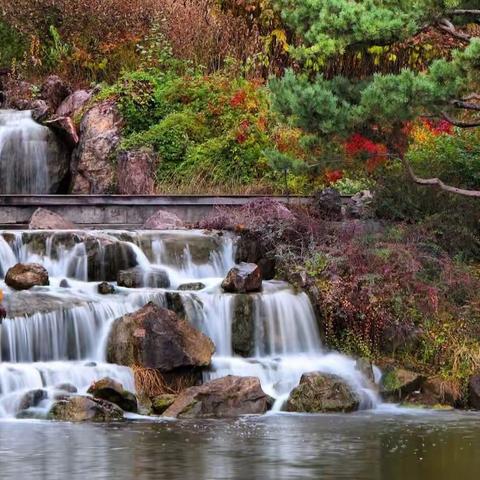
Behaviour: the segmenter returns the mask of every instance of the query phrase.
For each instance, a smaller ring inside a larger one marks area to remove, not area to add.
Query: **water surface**
[[[347,479],[351,480],[404,479],[450,480],[478,479],[480,474],[480,415],[467,413],[423,413],[400,415],[364,412],[352,415],[303,415],[279,414],[225,421],[191,421],[127,422],[109,425],[89,424],[65,424],[49,422],[9,421],[0,422],[0,470],[2,480],[19,479],[133,479],[204,480],[231,479],[240,480]]]

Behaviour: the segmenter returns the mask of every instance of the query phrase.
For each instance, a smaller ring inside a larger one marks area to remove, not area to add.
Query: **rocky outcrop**
[[[374,374],[373,365],[371,361],[367,358],[358,358],[356,362],[356,369],[362,373],[371,383],[375,383],[375,378]]]
[[[299,385],[291,392],[286,405],[286,410],[290,412],[321,413],[329,413],[338,412],[349,413],[357,410],[360,403],[360,399],[350,386],[346,384],[342,378],[336,375],[313,372],[302,375]]]
[[[5,283],[12,288],[16,290],[27,290],[35,286],[42,286],[49,285],[49,278],[47,270],[43,266],[33,263],[28,264],[17,264],[9,269],[5,277]]]
[[[57,133],[67,147],[71,150],[78,144],[79,140],[77,129],[73,121],[70,117],[55,116],[43,122],[44,125],[50,128]]]
[[[61,78],[55,75],[50,75],[52,76],[47,77],[41,86],[40,91],[40,99],[44,100],[48,105],[51,112],[55,112],[60,105],[72,92],[70,86],[65,83]]]
[[[133,151],[124,151],[120,153],[117,159],[117,189],[119,194],[132,195],[148,195],[155,194],[155,174],[156,158],[154,152],[149,149],[142,149]]]
[[[117,281],[118,285],[128,288],[140,288],[144,287],[155,288],[168,288],[170,285],[170,281],[167,272],[161,269],[153,268],[147,271],[146,271],[140,267],[134,267],[134,268],[119,271],[117,275]]]
[[[346,214],[348,218],[361,219],[367,219],[372,217],[374,212],[373,211],[372,202],[373,204],[373,194],[368,190],[364,190],[352,196],[347,203],[346,208]]]
[[[71,222],[60,215],[54,212],[44,208],[38,208],[34,213],[31,218],[29,224],[29,230],[68,230],[75,229],[75,225]]]
[[[230,270],[222,283],[222,287],[226,292],[235,293],[242,293],[257,292],[261,290],[262,284],[262,278],[260,270],[256,264],[246,263],[241,263]]]
[[[275,259],[268,251],[261,238],[249,231],[242,231],[236,244],[235,259],[236,263],[254,263],[258,265],[264,280],[270,280],[275,277],[276,269],[276,263]],[[286,210],[291,217],[294,215],[281,203],[278,207]]]
[[[123,419],[123,411],[117,406],[104,400],[85,396],[75,396],[60,400],[53,404],[48,414],[48,418],[52,420],[74,422],[82,422],[86,421],[97,422],[104,422],[117,421]]]
[[[252,295],[241,295],[235,296],[232,324],[232,347],[234,352],[241,356],[248,357],[253,355],[254,351],[254,337],[255,333],[254,328],[253,308],[254,308]]]
[[[178,396],[174,403],[162,414],[167,417],[190,418],[229,418],[249,414],[264,414],[271,406],[272,399],[263,392],[259,379],[255,377],[239,377],[230,375],[206,383],[200,386],[188,388]]]
[[[23,395],[17,407],[19,411],[27,410],[27,409],[38,406],[40,403],[42,401],[48,397],[48,395],[46,391],[42,389],[37,389],[29,391]]]
[[[113,192],[115,184],[115,171],[112,158],[120,140],[120,130],[122,123],[122,118],[114,102],[107,101],[96,105],[87,112],[83,118],[80,127],[80,141],[73,154],[73,176],[72,193],[83,194],[99,194]]]
[[[115,320],[109,336],[107,348],[107,358],[110,363],[129,366],[135,365],[148,368],[158,369],[164,372],[170,372],[177,369],[184,369],[209,366],[214,352],[214,344],[209,338],[171,311],[153,304],[149,303],[138,311]]]
[[[109,283],[107,282],[102,282],[97,286],[97,290],[99,294],[104,295],[114,294],[115,292],[115,287]]]
[[[97,399],[105,400],[116,405],[125,411],[130,412],[137,413],[138,409],[137,399],[134,394],[124,389],[122,384],[108,377],[106,377],[93,383],[89,388],[87,392]]]
[[[400,368],[388,367],[383,373],[380,384],[380,392],[383,398],[389,401],[395,402],[404,400],[409,395],[416,391],[420,390],[426,378],[424,375]]]
[[[84,90],[76,90],[62,101],[56,111],[56,115],[60,117],[72,117],[90,100],[91,96],[91,92]]]
[[[162,394],[152,398],[152,409],[153,413],[157,415],[161,415],[174,403],[177,398],[177,395],[171,394]]]
[[[476,374],[469,378],[468,391],[468,403],[471,408],[478,410],[480,410],[480,374]]]
[[[37,99],[32,102],[30,106],[32,113],[32,117],[36,122],[41,123],[48,118],[50,112],[50,108],[48,104],[43,100]]]
[[[147,219],[143,226],[143,229],[148,230],[163,230],[180,229],[185,227],[184,222],[174,213],[163,210],[159,210],[153,215]]]

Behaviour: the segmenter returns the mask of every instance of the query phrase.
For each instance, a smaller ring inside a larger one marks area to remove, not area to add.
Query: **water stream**
[[[341,375],[360,395],[362,409],[374,408],[379,402],[372,385],[356,368],[355,360],[334,352],[326,351],[322,346],[313,309],[307,295],[295,292],[287,283],[276,281],[265,282],[261,293],[244,296],[223,293],[219,284],[234,264],[235,238],[231,235],[196,231],[133,232],[16,232],[0,233],[0,271],[2,275],[17,262],[36,262],[46,266],[50,275],[50,287],[38,287],[26,292],[14,292],[2,283],[8,315],[0,326],[0,417],[14,417],[21,408],[25,392],[36,389],[44,389],[48,395],[37,408],[46,412],[54,398],[66,383],[74,385],[81,392],[85,392],[92,381],[107,376],[117,379],[128,389],[135,390],[132,373],[128,368],[105,363],[105,346],[111,324],[115,319],[152,301],[160,305],[167,305],[167,295],[177,294],[190,322],[212,338],[216,346],[212,367],[205,375],[205,380],[230,374],[258,376],[266,392],[277,399],[274,409],[279,410],[291,390],[297,385],[302,373],[316,370]],[[117,287],[117,294],[101,295],[97,292],[98,281],[107,279],[112,246],[127,259],[131,257],[143,273],[146,287],[135,289]],[[248,319],[253,323],[252,346],[246,357],[235,353],[232,327],[237,320],[239,300],[248,302]],[[159,270],[168,273],[170,288],[155,288],[148,286],[154,272]],[[181,285],[199,281],[205,287],[199,291],[177,290]]]

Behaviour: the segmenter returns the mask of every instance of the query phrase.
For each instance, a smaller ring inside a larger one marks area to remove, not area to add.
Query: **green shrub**
[[[10,67],[13,60],[21,60],[25,51],[26,45],[23,37],[15,30],[4,22],[0,20],[0,67]]]

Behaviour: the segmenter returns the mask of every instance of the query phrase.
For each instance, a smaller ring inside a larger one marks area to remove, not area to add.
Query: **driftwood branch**
[[[456,38],[466,42],[468,42],[471,40],[471,36],[468,34],[457,30],[452,22],[445,18],[443,18],[437,23],[437,27],[441,30]]]
[[[476,16],[480,17],[480,10],[476,9],[457,9],[449,11],[446,13],[451,16]]]
[[[438,178],[423,178],[419,177],[414,173],[413,169],[407,159],[402,155],[401,158],[402,162],[407,173],[411,180],[416,184],[424,186],[429,186],[438,188],[443,191],[454,194],[474,198],[480,198],[480,191],[476,190],[471,190],[454,187],[446,184]]]
[[[452,105],[457,108],[474,111],[480,111],[480,104],[465,101],[461,100],[454,100],[453,102],[452,100]]]

